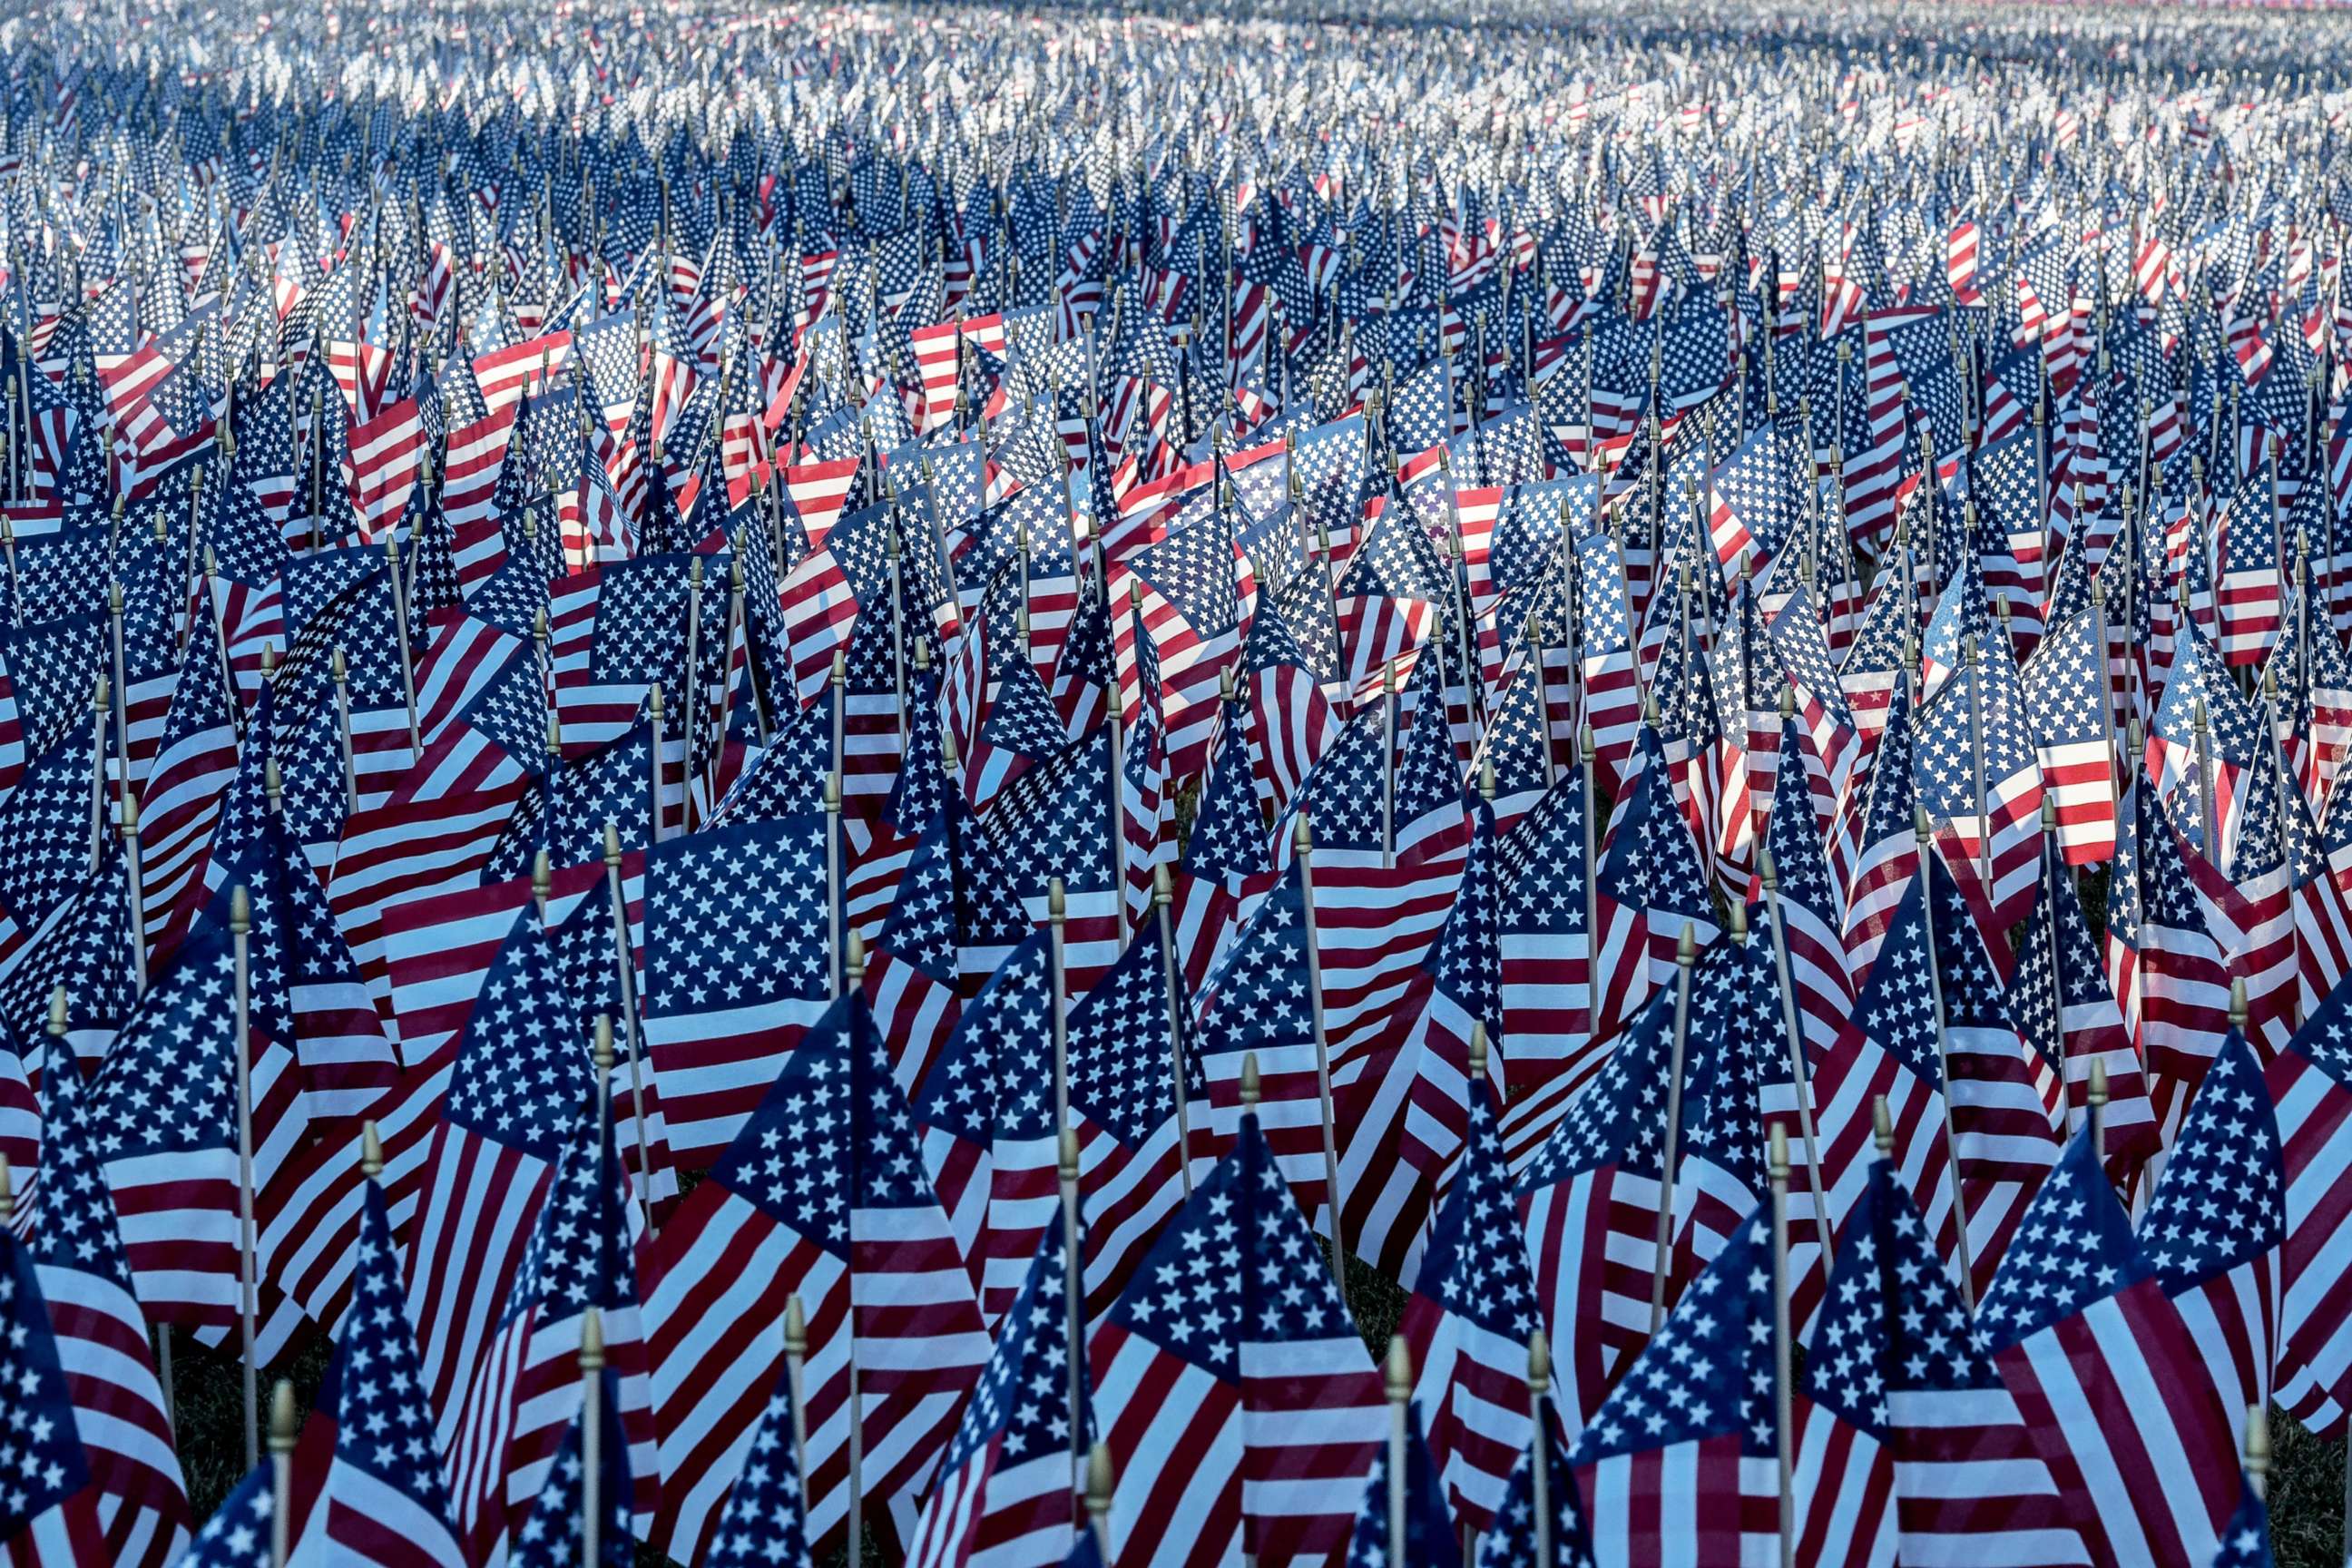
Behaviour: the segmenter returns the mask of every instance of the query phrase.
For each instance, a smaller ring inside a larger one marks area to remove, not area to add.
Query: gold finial
[[[2246,1029],[2248,1018],[2247,999],[2243,979],[2233,977],[2230,984],[2228,1017],[2231,1027],[2242,1035]]]
[[[1114,1489],[1112,1461],[1108,1444],[1097,1441],[1092,1445],[1088,1457],[1087,1478],[1087,1508],[1091,1520],[1098,1522],[1106,1521],[1110,1510]]]
[[[1695,924],[1686,920],[1677,939],[1676,963],[1687,967],[1696,962],[1696,943]]]
[[[856,989],[862,982],[866,966],[865,944],[861,936],[853,930],[847,935],[845,942],[845,973],[848,987]]]
[[[1163,861],[1155,863],[1152,868],[1153,900],[1155,905],[1164,907],[1173,900],[1171,878],[1167,864]]]
[[[1530,1333],[1528,1342],[1528,1383],[1531,1394],[1538,1398],[1548,1394],[1551,1378],[1551,1357],[1547,1333],[1539,1328]]]
[[[251,927],[250,900],[247,889],[241,883],[231,891],[230,927],[233,934],[241,935],[247,933]]]
[[[1074,1129],[1065,1126],[1060,1132],[1058,1151],[1058,1170],[1063,1182],[1076,1184],[1079,1175],[1079,1152],[1076,1134]]]
[[[608,818],[604,825],[604,862],[608,868],[616,867],[622,862],[623,856],[616,822]]]
[[[610,1014],[599,1013],[595,1018],[593,1028],[592,1060],[600,1073],[609,1073],[616,1060],[613,1022]]]
[[[1758,849],[1758,877],[1761,887],[1769,894],[1776,891],[1778,884],[1776,862],[1769,844],[1760,844]]]
[[[1312,840],[1310,826],[1307,813],[1302,810],[1295,819],[1293,841],[1295,850],[1301,854],[1308,854],[1312,848]]]
[[[784,1323],[784,1340],[787,1357],[805,1358],[807,1340],[805,1314],[799,1295],[795,1292],[787,1297]]]
[[[1391,1403],[1401,1405],[1410,1401],[1412,1391],[1412,1372],[1410,1348],[1402,1334],[1391,1335],[1386,1361],[1386,1394]]]
[[[1486,1077],[1489,1048],[1485,1021],[1474,1019],[1471,1026],[1468,1061],[1469,1075],[1473,1081],[1482,1079]]]
[[[372,1180],[380,1175],[383,1163],[383,1149],[377,1125],[372,1118],[363,1121],[362,1132],[362,1170],[364,1176]]]
[[[594,1373],[602,1370],[605,1361],[605,1349],[600,1310],[593,1306],[583,1309],[578,1364],[583,1373]]]
[[[268,1448],[273,1455],[291,1453],[295,1446],[298,1429],[294,1390],[290,1380],[280,1379],[276,1384],[272,1393],[268,1426]]]
[[[1878,1155],[1883,1159],[1892,1159],[1894,1152],[1894,1133],[1890,1105],[1886,1095],[1874,1096],[1873,1106],[1873,1128],[1874,1141]]]
[[[1049,878],[1047,889],[1048,921],[1057,924],[1064,922],[1066,917],[1066,900],[1064,882],[1059,876]]]
[[[1255,1051],[1251,1051],[1244,1054],[1242,1070],[1240,1093],[1242,1105],[1245,1111],[1255,1107],[1260,1098],[1260,1075]]]
[[[1776,1122],[1769,1127],[1768,1140],[1768,1175],[1772,1182],[1786,1184],[1790,1174],[1789,1143],[1785,1125]]]

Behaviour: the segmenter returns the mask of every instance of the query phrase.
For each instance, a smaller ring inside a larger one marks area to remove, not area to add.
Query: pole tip
[[[1066,898],[1065,885],[1061,878],[1056,876],[1049,878],[1047,889],[1048,921],[1058,923],[1066,920]]]
[[[1546,1332],[1539,1328],[1531,1331],[1528,1342],[1528,1380],[1531,1393],[1539,1396],[1548,1392],[1551,1375],[1551,1354]]]
[[[1152,869],[1153,896],[1155,903],[1164,905],[1173,900],[1171,876],[1166,861],[1154,863]]]
[[[2242,1035],[2246,1029],[2248,1018],[2247,1000],[2243,979],[2233,977],[2230,984],[2228,1016],[2231,1027]]]
[[[2266,1406],[2259,1402],[2248,1406],[2245,1438],[2245,1468],[2251,1476],[2259,1479],[2266,1476],[2271,1468],[2272,1447]]]
[[[1108,1444],[1097,1441],[1092,1445],[1088,1455],[1087,1477],[1087,1505],[1090,1517],[1098,1521],[1106,1519],[1110,1510],[1114,1488],[1112,1461]]]
[[[601,1013],[596,1016],[593,1027],[592,1059],[600,1073],[610,1071],[615,1060],[613,1021],[610,1014]]]
[[[806,1319],[800,1297],[795,1291],[788,1297],[785,1313],[784,1328],[785,1346],[788,1356],[804,1357],[807,1344]]]
[[[600,1310],[593,1305],[584,1309],[582,1315],[581,1340],[579,1364],[583,1373],[595,1373],[604,1365],[605,1347]]]
[[[1789,1144],[1785,1127],[1776,1121],[1769,1128],[1768,1143],[1768,1173],[1770,1180],[1785,1185],[1790,1173]]]
[[[1293,837],[1294,848],[1302,855],[1312,850],[1311,828],[1307,816],[1303,809],[1295,818]]]
[[[609,818],[604,824],[604,858],[607,868],[617,867],[621,862],[623,856],[616,822]]]
[[[1736,945],[1745,946],[1748,938],[1748,928],[1745,902],[1735,900],[1728,904],[1727,921],[1727,932]]]
[[[1482,1079],[1486,1075],[1489,1051],[1486,1026],[1483,1020],[1473,1020],[1470,1034],[1468,1060],[1469,1075],[1473,1080]]]
[[[551,896],[551,858],[549,849],[542,847],[535,851],[530,877],[534,898],[543,903]]]
[[[1677,939],[1676,963],[1687,966],[1695,962],[1697,947],[1695,924],[1686,920]]]
[[[1391,1335],[1386,1359],[1385,1371],[1387,1396],[1392,1404],[1403,1404],[1411,1399],[1412,1388],[1412,1356],[1408,1343],[1402,1334]]]
[[[51,1038],[60,1038],[67,1033],[68,1014],[68,993],[66,985],[61,982],[54,986],[50,997],[47,1030]]]
[[[268,1447],[272,1454],[289,1454],[295,1446],[297,1431],[296,1404],[293,1386],[290,1380],[278,1379],[272,1391],[268,1424]]]
[[[2106,1066],[2104,1061],[2095,1058],[2092,1062],[2089,1079],[2088,1102],[2094,1110],[2104,1107],[2109,1097]]]
[[[849,985],[854,988],[862,983],[866,966],[865,944],[861,936],[854,931],[847,934],[845,946],[845,973]]]
[[[1890,1105],[1887,1097],[1882,1094],[1874,1098],[1872,1114],[1874,1142],[1880,1158],[1892,1159],[1894,1152],[1894,1131]]]
[[[1066,1126],[1061,1130],[1058,1151],[1058,1168],[1061,1180],[1074,1184],[1079,1177],[1079,1151],[1076,1134],[1074,1129]]]
[[[1931,839],[1933,831],[1928,813],[1924,805],[1915,805],[1914,824],[1916,837],[1924,845]]]
[[[1760,885],[1768,893],[1776,890],[1778,882],[1776,862],[1769,844],[1759,844],[1758,847],[1758,878]]]
[[[363,1121],[362,1131],[362,1170],[364,1176],[372,1180],[380,1175],[383,1163],[383,1149],[376,1122],[372,1119]]]
[[[0,1228],[13,1228],[14,1214],[14,1195],[9,1163],[5,1154],[0,1154]]]
[[[1241,1103],[1245,1111],[1254,1108],[1260,1099],[1260,1074],[1255,1051],[1251,1051],[1244,1054],[1241,1076]]]
[[[250,931],[251,919],[249,893],[246,886],[240,884],[232,889],[230,908],[230,928],[234,934],[244,934]]]

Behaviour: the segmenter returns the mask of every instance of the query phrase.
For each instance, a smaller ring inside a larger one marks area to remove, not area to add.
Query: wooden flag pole
[[[1666,1117],[1664,1131],[1650,1312],[1650,1331],[1654,1337],[1666,1315],[1665,1299],[1672,1248],[1675,1170],[1678,1160],[1679,1126],[1691,990],[1696,953],[1695,924],[1686,921],[1677,943],[1675,1013],[1670,1052]]]
[[[2091,1156],[2101,1163],[2107,1163],[2107,1063],[2091,1057],[2091,1112],[2087,1118],[2091,1124]]]
[[[1551,1360],[1547,1334],[1538,1328],[1529,1337],[1528,1384],[1531,1423],[1530,1499],[1533,1520],[1536,1568],[1554,1568],[1547,1408],[1549,1399]]]
[[[2217,868],[2225,865],[2220,839],[2210,752],[2209,718],[2203,698],[2200,695],[2192,702],[2192,734],[2199,777],[2199,793],[2204,855]]]
[[[421,732],[407,611],[407,598],[401,577],[399,537],[396,531],[386,536],[387,574],[393,603],[394,627],[405,702],[411,757],[422,755]]]
[[[1985,688],[1981,655],[1977,637],[1969,636],[1964,646],[1964,660],[1969,692],[1969,739],[1973,773],[1975,811],[1979,847],[1979,867],[1988,899],[1991,898],[1994,886],[1991,810],[1987,798],[1987,778],[1983,731]]]
[[[1814,1208],[1824,1269],[1834,1253],[1817,1143],[1809,1073],[1801,1029],[1792,987],[1792,973],[1778,889],[1777,867],[1768,843],[1758,845],[1758,870],[1773,950],[1802,1147],[1807,1163],[1807,1179]]]
[[[1385,1389],[1390,1413],[1386,1458],[1387,1561],[1400,1565],[1407,1562],[1407,1477],[1410,1407],[1412,1392],[1412,1356],[1403,1335],[1391,1335],[1385,1367]]]
[[[129,789],[129,752],[123,623],[124,599],[120,581],[109,583],[109,614],[111,667],[111,715],[117,755],[125,760],[122,774],[118,784],[118,798]]]
[[[247,1468],[260,1460],[257,1368],[256,1357],[257,1275],[251,1043],[250,900],[247,888],[241,884],[232,890],[230,925],[233,942],[239,1176],[240,1311]],[[62,1017],[53,1013],[53,1024],[62,1024]]]
[[[646,701],[650,736],[649,776],[651,792],[649,837],[657,846],[664,838],[664,768],[665,697],[662,683],[655,682],[650,687]]]
[[[1153,901],[1161,951],[1162,974],[1170,1034],[1174,1105],[1179,1138],[1180,1172],[1184,1195],[1189,1199],[1192,1190],[1188,1101],[1183,1040],[1184,1012],[1175,957],[1171,909],[1172,899],[1171,878],[1164,861],[1153,867]]]
[[[1076,1133],[1066,1124],[1058,1134],[1057,1162],[1064,1256],[1064,1307],[1068,1415],[1071,1435],[1073,1505],[1085,1495],[1088,1453],[1085,1396],[1086,1358],[1084,1265],[1080,1227],[1079,1155]],[[1074,1511],[1073,1524],[1083,1523],[1082,1517]]]
[[[339,646],[331,651],[330,668],[333,687],[347,812],[357,811],[357,797],[354,754],[348,680],[348,661],[344,649]]]
[[[1066,994],[1066,899],[1063,879],[1057,876],[1048,879],[1047,896],[1049,931],[1049,975],[1053,1055],[1052,1061],[1055,1125],[1057,1135],[1069,1125]]]
[[[801,1477],[803,1489],[807,1488],[807,1426],[803,1385],[807,1343],[806,1319],[798,1292],[788,1295],[784,1321],[784,1344],[786,1371],[792,1406],[795,1468]]]
[[[279,1379],[273,1388],[268,1444],[271,1469],[273,1503],[270,1524],[270,1555],[273,1568],[287,1568],[292,1544],[292,1458],[298,1436],[294,1392],[290,1380]]]
[[[141,845],[140,808],[137,795],[129,792],[127,783],[121,805],[121,833],[125,847],[125,871],[135,996],[144,997],[149,981]]]
[[[92,770],[90,792],[90,849],[89,870],[93,876],[101,865],[104,825],[104,789],[110,682],[104,675],[96,676],[92,694]]]
[[[603,1458],[603,1373],[605,1352],[600,1310],[591,1305],[583,1311],[578,1364],[581,1373],[582,1475],[581,1482],[583,1563],[593,1568],[601,1560]]]
[[[1302,809],[1295,819],[1294,849],[1301,879],[1302,918],[1313,1040],[1315,1045],[1321,1133],[1327,1187],[1326,1199],[1331,1215],[1332,1267],[1343,1303],[1347,1301],[1344,1226],[1344,1193],[1336,1142],[1336,1121],[1329,1068],[1329,1057],[1318,939],[1316,932],[1312,867],[1312,837],[1307,814]]]
[[[1789,1151],[1785,1127],[1776,1124],[1769,1130],[1768,1164],[1770,1191],[1773,1271],[1776,1424],[1780,1489],[1780,1553],[1782,1568],[1794,1568],[1795,1530],[1792,1332],[1790,1292],[1788,1226]]]
[[[828,984],[831,995],[838,1000],[845,993],[840,823],[842,778],[837,771],[826,778],[823,801],[825,828],[825,868]]]
[[[1395,754],[1398,726],[1398,666],[1401,661],[1391,661],[1383,666],[1381,704],[1382,728],[1381,786],[1381,849],[1383,868],[1393,867],[1395,842]]]
[[[646,1111],[635,968],[623,875],[623,855],[616,823],[608,818],[604,825],[604,864],[614,932],[616,975],[622,1018],[622,1037],[631,1086],[634,1131],[640,1156],[639,1173],[642,1183],[638,1194],[641,1215],[650,1236],[655,1229],[649,1202],[653,1166]]]
[[[1920,903],[1930,996],[1932,1001],[1942,1090],[1944,1131],[1952,1185],[1953,1209],[1960,1268],[1959,1285],[1964,1305],[1973,1313],[1974,1295],[1968,1209],[1950,1091],[1951,1078],[1944,1005],[1935,944],[1934,916],[1930,901],[1932,840],[1926,807],[1915,805],[1915,829],[1917,849],[1916,875]]]

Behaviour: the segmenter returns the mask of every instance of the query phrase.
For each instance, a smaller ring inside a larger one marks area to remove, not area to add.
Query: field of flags
[[[2273,1423],[2341,1439],[2352,1383],[2352,22],[2324,12],[1507,2],[1471,19],[856,5],[61,0],[0,17],[0,1550],[11,1568],[519,1568],[906,1563],[922,1568],[2073,1568],[2265,1565]],[[239,1419],[196,1423],[175,1392],[173,1350],[242,1370]],[[197,1461],[246,1479],[192,1508]]]

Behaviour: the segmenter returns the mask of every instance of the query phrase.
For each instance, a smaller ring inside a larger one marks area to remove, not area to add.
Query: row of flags
[[[2264,1563],[2269,1410],[2334,1435],[2352,1397],[2345,1119],[2352,1113],[2352,454],[2346,97],[2297,19],[1986,16],[1938,50],[1891,17],[1554,20],[1469,50],[1447,29],[840,8],[769,16],[592,5],[281,15],[245,5],[25,17],[0,36],[0,1542],[25,1563],[791,1563],[876,1549],[917,1563]],[[169,1391],[174,1335],[242,1361],[245,1480],[207,1519],[189,1505],[190,1432]],[[273,1380],[322,1343],[332,1368],[312,1410],[263,1410]],[[1384,1363],[1365,1338],[1377,1289],[1404,1301]]]

